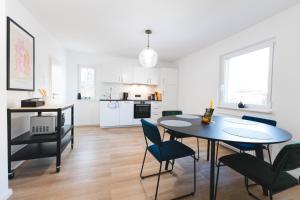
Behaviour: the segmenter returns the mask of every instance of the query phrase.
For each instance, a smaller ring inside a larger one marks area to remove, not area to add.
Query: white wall
[[[112,56],[104,55],[92,54],[70,51],[68,51],[67,56],[67,97],[67,101],[75,104],[74,112],[75,117],[74,121],[75,125],[94,125],[99,124],[99,105],[100,105],[98,100],[103,97],[102,95],[108,92],[110,87],[114,88],[113,89],[112,94],[112,98],[120,98],[122,92],[138,91],[145,95],[154,92],[157,88],[153,86],[143,86],[131,85],[133,86],[117,84],[102,83],[100,79],[100,68],[105,65],[113,63],[117,65],[134,66],[138,66],[138,59],[123,57]],[[78,65],[92,67],[96,68],[96,101],[81,100],[77,101],[78,83]],[[163,62],[158,62],[158,67],[172,67],[175,65],[173,63]]]
[[[65,77],[66,65],[66,54],[64,49],[43,27],[31,14],[28,10],[23,7],[17,0],[6,0],[6,15],[10,17],[29,32],[35,37],[35,86],[36,92],[12,91],[7,91],[7,106],[10,107],[20,106],[21,100],[30,98],[35,97],[40,97],[39,92],[38,94],[37,89],[41,88],[45,88],[49,92],[50,78],[49,74],[50,70],[50,64],[51,58],[53,58],[61,63],[62,68],[63,77]],[[29,130],[29,115],[25,114],[13,115],[12,126],[12,138],[24,132]],[[66,78],[62,82],[61,87],[64,88],[63,94],[65,94]],[[21,147],[12,148],[12,152],[17,150]],[[4,16],[1,21],[7,21]],[[14,167],[17,163],[13,163]]]
[[[218,99],[219,71],[220,67],[220,56],[224,54],[270,38],[275,37],[276,41],[273,71],[273,81],[272,92],[273,112],[270,114],[248,113],[254,115],[263,116],[277,120],[279,126],[291,132],[294,140],[300,140],[300,134],[299,118],[300,108],[300,92],[299,88],[300,82],[299,76],[300,72],[300,28],[299,24],[300,14],[300,5],[297,5],[258,24],[213,45],[205,49],[201,50],[179,60],[177,63],[179,67],[179,108],[189,113],[203,113],[205,108],[209,103],[209,99],[213,98],[216,103]],[[217,109],[217,113],[222,113],[240,116],[246,113],[230,110]],[[274,146],[274,154],[278,153],[279,147]]]
[[[1,129],[0,136],[0,200],[4,200],[8,198],[10,195],[12,191],[8,189],[8,185],[7,164],[7,136],[6,131],[7,127],[6,122],[6,47],[5,49],[6,43],[5,44],[6,38],[6,34],[5,29],[6,31],[5,9],[5,0],[0,0],[0,46],[3,48],[0,48],[0,114],[1,112],[0,119],[0,131]]]
[[[39,24],[38,20],[33,17],[30,12],[26,9],[16,0],[8,0],[6,4],[6,14],[24,28],[35,37],[35,77],[36,77],[35,81],[36,89],[40,88],[44,88],[49,90],[49,78],[50,62],[51,56],[57,60],[65,66],[66,58],[65,51],[63,47],[47,32],[41,24]],[[39,92],[32,92],[8,91],[8,106],[20,106],[20,99],[30,98],[34,96],[39,96]]]

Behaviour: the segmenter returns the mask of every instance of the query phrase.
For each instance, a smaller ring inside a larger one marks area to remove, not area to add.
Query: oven
[[[149,101],[135,101],[134,104],[134,119],[149,118],[151,118],[151,102]]]

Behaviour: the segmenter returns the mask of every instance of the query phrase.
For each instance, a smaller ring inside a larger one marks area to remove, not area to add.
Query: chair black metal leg
[[[193,196],[196,192],[196,160],[194,157],[194,189]]]
[[[155,195],[155,200],[157,199],[158,190],[159,186],[160,179],[162,164],[162,162],[160,162],[160,166],[159,170],[157,183]]]
[[[273,200],[273,195],[271,189],[269,192],[269,199],[272,200]]]
[[[173,171],[175,162],[175,158],[174,160],[173,158],[171,171]]]
[[[193,192],[186,194],[183,195],[172,199],[173,200],[184,199],[184,198],[195,194],[196,192],[196,157],[194,154],[192,157],[194,161],[194,178],[193,182],[194,182],[193,188]]]
[[[258,184],[255,184],[249,185],[249,179],[245,176],[244,178],[245,182],[244,180],[246,188],[248,194],[253,198],[257,200],[261,200],[259,198],[252,193],[250,192],[249,187],[257,185]]]
[[[269,158],[269,162],[272,166],[272,162],[271,155],[269,147],[267,149]]]
[[[219,179],[219,172],[221,164],[220,161],[219,161],[217,165],[217,171],[216,180],[215,193],[215,200],[217,196],[218,183]]]
[[[144,154],[144,156],[143,161],[140,173],[140,177],[143,178],[142,174],[145,160],[147,152],[147,147]]]
[[[199,142],[199,138],[197,138],[197,156],[196,160],[199,161],[200,157],[200,154],[199,145],[200,147]]]

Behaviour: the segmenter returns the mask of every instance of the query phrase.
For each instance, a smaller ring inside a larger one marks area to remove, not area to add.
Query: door
[[[65,83],[64,72],[63,68],[64,69],[63,65],[57,60],[53,58],[51,58],[50,61],[50,88],[49,86],[50,92],[50,99],[51,103],[58,104],[63,103],[64,99],[64,95],[63,94],[65,93],[64,89]]]
[[[118,126],[119,124],[119,105],[118,101],[100,101],[100,126],[103,127]]]
[[[121,126],[132,125],[133,121],[133,116],[134,106],[133,101],[121,101],[119,102],[120,112],[120,124]]]

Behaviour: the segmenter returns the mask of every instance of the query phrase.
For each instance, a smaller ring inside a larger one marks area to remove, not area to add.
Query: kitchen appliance
[[[128,100],[128,92],[123,92],[122,100]]]
[[[30,130],[31,134],[37,135],[46,134],[52,134],[56,132],[55,128],[56,128],[57,121],[56,120],[56,116],[52,115],[54,116],[34,116],[30,117]]]
[[[149,101],[135,101],[134,104],[134,119],[149,118],[151,118],[151,102]]]
[[[31,116],[30,119],[30,130],[31,134],[37,135],[44,134],[52,134],[56,133],[57,121],[57,117],[56,115],[48,114],[50,115],[45,115]],[[65,124],[65,117],[64,113],[62,113],[61,118],[61,126],[64,126]]]

